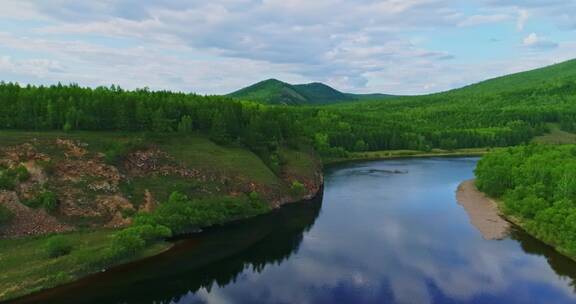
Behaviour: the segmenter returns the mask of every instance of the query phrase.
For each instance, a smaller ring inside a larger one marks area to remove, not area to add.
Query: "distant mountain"
[[[377,94],[354,94],[341,92],[325,84],[316,82],[314,83],[293,85],[276,79],[269,79],[244,88],[228,95],[235,98],[249,100],[261,103],[270,104],[299,105],[312,105],[329,104],[343,102],[353,102],[363,100],[371,100],[390,98],[393,95]]]

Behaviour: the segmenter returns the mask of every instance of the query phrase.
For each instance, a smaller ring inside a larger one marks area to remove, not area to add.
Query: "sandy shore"
[[[492,240],[503,239],[508,235],[510,227],[510,223],[505,220],[499,215],[499,211],[496,203],[477,190],[473,180],[468,180],[459,185],[456,195],[458,203],[464,207],[470,219],[470,221],[480,232],[485,239]]]

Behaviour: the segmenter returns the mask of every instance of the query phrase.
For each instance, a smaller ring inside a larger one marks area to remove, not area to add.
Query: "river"
[[[380,161],[346,164],[326,170],[324,196],[315,201],[293,204],[267,215],[227,226],[210,229],[203,233],[178,242],[173,249],[159,256],[111,270],[68,285],[22,299],[18,303],[575,303],[576,264],[520,231],[514,230],[510,237],[499,241],[484,240],[471,224],[463,208],[456,203],[455,192],[460,182],[472,178],[477,158],[431,158]]]

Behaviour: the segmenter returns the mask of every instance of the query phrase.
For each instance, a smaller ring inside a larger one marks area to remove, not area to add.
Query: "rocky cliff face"
[[[129,225],[134,214],[138,212],[151,212],[167,195],[160,183],[179,183],[183,189],[198,197],[215,196],[236,196],[257,192],[275,208],[287,203],[309,199],[317,195],[323,184],[321,162],[310,154],[298,152],[293,163],[289,161],[285,164],[278,179],[272,183],[264,183],[252,180],[240,175],[230,175],[220,172],[190,167],[154,145],[146,145],[125,154],[120,161],[110,164],[103,153],[80,140],[57,138],[53,139],[33,140],[24,143],[0,147],[0,180],[5,179],[9,183],[3,186],[0,181],[0,204],[9,209],[15,215],[8,223],[0,224],[0,239],[70,231],[82,228],[117,228]],[[291,188],[302,186],[299,192]]]

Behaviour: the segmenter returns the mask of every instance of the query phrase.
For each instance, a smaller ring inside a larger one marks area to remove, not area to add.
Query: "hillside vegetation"
[[[288,202],[309,198],[319,191],[322,182],[321,165],[316,152],[326,161],[388,157],[481,153],[533,141],[568,140],[576,130],[576,75],[573,60],[550,67],[492,80],[454,91],[424,96],[404,97],[316,106],[265,105],[270,96],[284,104],[322,102],[339,98],[357,98],[320,84],[292,86],[273,79],[233,94],[237,97],[209,96],[142,89],[129,91],[116,87],[83,88],[76,85],[24,86],[0,82],[0,238],[34,236],[21,240],[0,240],[0,246],[14,248],[0,252],[0,300],[67,282],[98,270],[161,251],[169,246],[163,241],[172,236],[261,214]],[[504,199],[508,212],[526,222],[529,230],[572,254],[576,251],[572,237],[553,229],[572,232],[571,213],[576,168],[566,162],[574,158],[574,148],[527,147],[497,152],[480,163],[479,188]],[[39,252],[19,252],[39,247]],[[56,237],[42,236],[50,233],[60,233]]]
[[[0,131],[0,248],[10,248],[0,251],[0,300],[9,298],[65,283],[101,269],[157,253],[170,247],[164,240],[169,237],[265,213],[288,202],[295,202],[315,195],[321,187],[320,163],[309,148],[304,147],[300,149],[281,146],[277,148],[277,160],[272,167],[253,152],[238,144],[218,145],[205,136],[191,132],[186,134],[118,132],[46,132]]]
[[[572,258],[576,258],[576,145],[558,146],[531,145],[502,150],[486,155],[478,164],[476,171],[477,180],[476,184],[480,190],[495,198],[502,200],[502,211],[530,233]]]
[[[264,104],[279,105],[318,105],[348,102],[354,102],[364,100],[370,100],[385,99],[393,96],[382,94],[360,94],[344,93],[322,83],[298,84],[294,85],[274,79],[269,79],[239,90],[228,95],[235,98],[252,101]]]
[[[551,131],[551,125],[557,126],[564,132],[573,133],[576,129],[576,77],[570,72],[574,62],[570,61],[547,68],[493,80],[460,90],[426,96],[400,97],[377,101],[346,103],[317,107],[270,106],[219,96],[206,97],[190,94],[163,92],[153,92],[146,90],[126,91],[117,87],[89,89],[76,86],[24,87],[13,84],[0,84],[0,128],[32,130],[73,130],[187,133],[200,132],[219,145],[239,144],[258,155],[272,170],[278,170],[279,146],[306,144],[313,146],[326,159],[347,157],[352,153],[372,151],[409,150],[428,152],[434,149],[451,150],[455,149],[497,147],[523,144]],[[536,75],[546,75],[546,81],[525,87],[525,79],[541,77]],[[509,91],[493,90],[502,80]]]

